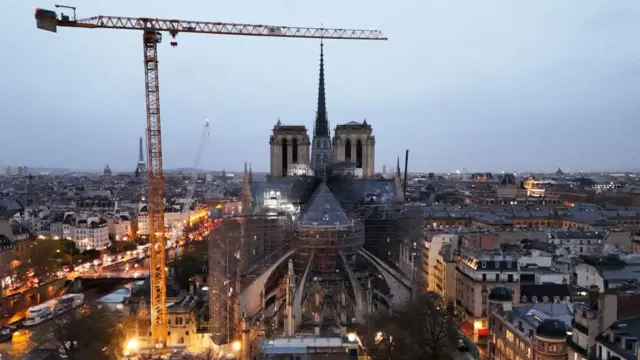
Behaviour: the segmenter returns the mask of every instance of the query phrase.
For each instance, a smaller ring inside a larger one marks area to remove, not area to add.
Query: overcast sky
[[[384,164],[394,166],[397,155],[410,148],[410,171],[501,170],[616,170],[640,168],[638,157],[640,153],[640,0],[503,0],[334,0],[312,1],[288,0],[251,1],[161,0],[77,0],[78,17],[107,15],[288,25],[381,29],[389,38],[388,42],[350,41],[327,41],[325,46],[327,101],[331,126],[366,118],[376,137],[376,167],[379,172]],[[69,29],[61,27],[56,34],[35,29],[34,7],[54,8],[51,1],[11,0],[3,4],[0,43],[0,165],[101,169],[106,162],[115,170],[133,170],[137,161],[138,137],[144,134],[145,116],[141,34],[133,31]],[[312,131],[316,108],[319,44],[316,40],[193,35],[178,35],[179,46],[173,50],[166,40],[159,50],[164,159],[165,168],[193,167],[204,118],[210,118],[212,130],[201,161],[201,168],[240,170],[244,161],[252,162],[254,170],[269,170],[269,133],[279,117],[284,124],[302,124]]]

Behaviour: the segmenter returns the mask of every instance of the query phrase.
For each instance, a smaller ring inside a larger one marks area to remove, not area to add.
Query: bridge
[[[138,279],[143,279],[149,276],[149,270],[139,270],[134,272],[130,271],[114,272],[102,271],[92,274],[82,274],[75,277],[74,279],[98,279],[102,278],[123,279],[133,280]]]

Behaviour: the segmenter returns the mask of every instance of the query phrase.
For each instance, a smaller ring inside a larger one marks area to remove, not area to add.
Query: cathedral
[[[363,122],[352,121],[345,124],[336,126],[333,139],[331,139],[325,92],[324,61],[323,45],[321,43],[318,101],[312,141],[309,141],[306,127],[302,125],[283,125],[280,120],[276,123],[269,141],[271,162],[270,169],[270,177],[281,177],[310,174],[309,170],[318,175],[326,174],[327,170],[332,164],[343,163],[353,168],[355,172],[354,175],[361,178],[372,178],[375,170],[375,138],[372,134],[372,129],[365,119]]]
[[[337,125],[331,139],[325,94],[324,53],[321,45],[317,109],[311,141],[304,125],[285,125],[278,121],[270,137],[271,174],[264,182],[254,182],[249,171],[245,170],[242,198],[242,215],[223,220],[222,225],[212,232],[209,242],[209,266],[208,287],[214,290],[209,300],[209,315],[213,337],[222,341],[242,322],[251,324],[264,334],[292,336],[320,336],[342,334],[365,319],[367,314],[400,306],[410,299],[414,290],[413,285],[396,267],[401,245],[416,242],[422,235],[422,215],[420,206],[405,204],[399,171],[391,180],[375,174],[375,139],[367,120]]]

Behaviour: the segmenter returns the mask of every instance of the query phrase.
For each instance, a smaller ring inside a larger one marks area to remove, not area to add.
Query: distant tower
[[[104,176],[108,176],[112,175],[112,172],[108,164],[106,164],[104,170],[103,169],[103,174]]]
[[[27,206],[31,207],[35,207],[36,205],[36,192],[32,174],[29,174],[28,179],[27,192],[27,196],[26,200]]]
[[[386,164],[383,164],[382,169],[382,173],[385,174],[386,174],[387,170],[386,168]]]
[[[144,157],[143,144],[143,139],[141,136],[139,139],[139,157],[137,165],[136,174],[141,174],[145,172],[146,172],[146,166]]]
[[[323,55],[323,44],[321,41],[320,63],[317,110],[312,141],[311,162],[312,169],[316,171],[323,172],[330,163],[331,165],[333,155],[326,104],[325,89],[324,64]]]
[[[250,211],[251,207],[252,200],[251,187],[251,176],[250,171],[247,167],[246,161],[244,165],[243,182],[243,186],[241,192],[242,212],[246,214]]]

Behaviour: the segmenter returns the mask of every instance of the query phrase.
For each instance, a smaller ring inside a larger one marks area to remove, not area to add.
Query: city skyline
[[[633,136],[640,129],[633,121],[640,113],[632,105],[638,101],[634,59],[640,54],[631,37],[619,36],[640,28],[632,20],[640,11],[640,5],[629,1],[613,3],[581,2],[579,7],[544,1],[531,5],[497,1],[487,4],[402,2],[406,7],[356,1],[346,5],[333,1],[316,5],[302,5],[283,0],[251,6],[240,4],[209,5],[195,0],[181,9],[169,9],[144,1],[134,4],[117,1],[106,4],[78,7],[78,17],[97,15],[148,16],[186,19],[312,26],[379,28],[391,39],[386,43],[325,41],[325,59],[328,113],[332,130],[338,124],[367,119],[376,137],[376,170],[394,167],[397,154],[404,160],[404,149],[410,149],[409,171],[450,172],[464,168],[491,171],[553,171],[558,168],[591,171],[630,171],[637,168],[630,155],[640,150]],[[8,39],[7,52],[22,55],[0,59],[0,66],[14,70],[0,73],[0,118],[5,119],[0,141],[17,151],[6,151],[0,158],[0,164],[97,170],[107,164],[115,171],[134,171],[137,159],[137,140],[144,125],[144,91],[140,38],[126,32],[61,30],[55,35],[36,30],[32,12],[34,7],[51,5],[31,1],[8,6],[8,24],[25,36]],[[315,116],[320,41],[179,35],[177,50],[164,43],[160,50],[160,76],[165,168],[192,168],[203,119],[211,119],[211,131],[200,169],[240,169],[245,161],[251,162],[256,173],[268,170],[268,136],[279,117],[283,124],[304,124],[311,133]]]

